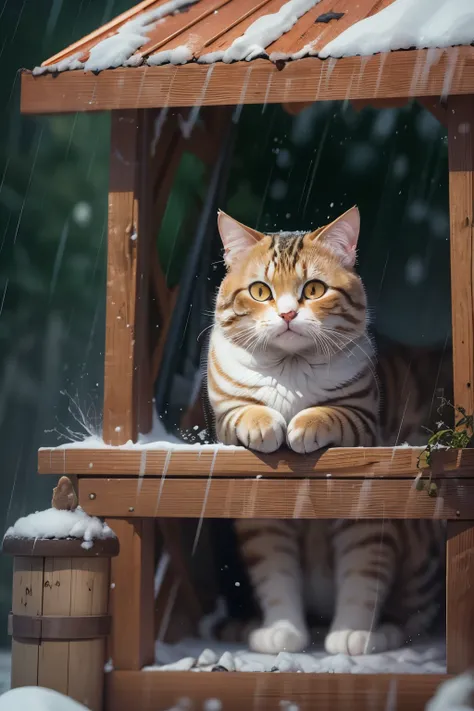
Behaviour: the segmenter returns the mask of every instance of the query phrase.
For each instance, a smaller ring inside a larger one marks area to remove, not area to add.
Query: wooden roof
[[[22,111],[35,113],[122,108],[138,108],[203,104],[266,103],[354,98],[362,99],[438,95],[449,93],[474,93],[474,50],[473,46],[398,51],[364,57],[322,60],[317,57],[329,43],[354,24],[390,6],[396,0],[301,0],[287,25],[287,30],[254,48],[236,46],[236,41],[259,19],[285,10],[289,0],[144,0],[131,9],[46,61],[32,73],[24,73],[22,79]]]

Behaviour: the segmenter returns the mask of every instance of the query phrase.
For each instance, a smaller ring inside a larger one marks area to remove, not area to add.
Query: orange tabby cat
[[[217,437],[226,444],[241,444],[263,452],[272,452],[284,443],[301,454],[329,446],[370,446],[379,442],[378,386],[374,370],[372,344],[366,333],[366,302],[363,285],[354,268],[359,228],[359,211],[354,207],[331,224],[313,232],[264,235],[220,213],[218,220],[228,272],[219,289],[208,360],[208,395],[215,416]],[[431,624],[438,610],[439,574],[444,533],[441,526],[431,521],[297,521],[240,520],[235,523],[241,549],[262,613],[261,625],[249,633],[249,645],[256,651],[272,653],[303,650],[310,642],[306,616],[309,611],[331,623],[324,643],[328,652],[358,654],[398,647],[406,637],[418,634]]]

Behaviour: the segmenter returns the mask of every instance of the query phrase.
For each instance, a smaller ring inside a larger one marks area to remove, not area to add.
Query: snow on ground
[[[6,531],[5,538],[12,538],[35,539],[41,538],[52,539],[61,539],[70,538],[83,539],[82,547],[88,549],[92,547],[94,540],[101,539],[114,538],[115,534],[108,525],[96,517],[91,517],[79,507],[73,511],[60,510],[52,508],[43,511],[39,511],[19,519]]]
[[[21,687],[11,690],[0,697],[0,711],[24,711],[27,709],[30,711],[87,711],[87,708],[81,704],[53,690],[40,687]]]
[[[269,671],[274,670],[313,673],[397,673],[401,674],[446,673],[446,654],[444,641],[437,640],[432,642],[418,643],[398,650],[377,654],[351,657],[343,654],[329,655],[323,650],[322,645],[314,645],[315,649],[310,653],[297,654],[283,653],[276,655],[254,653],[242,648],[242,645],[196,639],[186,639],[172,646],[157,641],[155,654],[156,666],[146,667],[147,671],[183,670],[210,671],[217,665],[233,671]]]
[[[458,45],[468,45],[474,42],[474,0],[396,0],[392,4],[377,13],[354,24],[325,46],[319,53],[320,58],[362,55],[371,55],[376,53],[402,49],[419,48],[440,48]]]
[[[426,711],[467,711],[472,708],[474,696],[474,677],[468,672],[447,681],[439,687],[434,697],[430,700],[426,706]]]

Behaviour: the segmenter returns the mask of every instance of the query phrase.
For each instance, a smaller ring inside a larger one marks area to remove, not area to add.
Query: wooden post
[[[474,521],[472,522],[448,522],[447,561],[447,608],[446,631],[447,655],[447,673],[452,674],[458,674],[474,667]]]
[[[474,252],[473,248],[474,226],[474,96],[453,96],[448,99],[448,143],[449,165],[450,230],[454,394],[454,404],[465,408],[471,415],[474,411]],[[448,521],[447,568],[447,606],[446,615],[447,661],[448,672],[455,674],[463,672],[474,664],[474,522],[468,524]]]
[[[150,173],[151,111],[113,111],[111,121],[111,139],[107,279],[106,330],[103,435],[106,444],[120,445],[129,440],[136,441],[139,431],[148,432],[151,426],[152,393],[149,388],[148,302],[150,242],[152,238],[151,201],[151,186],[147,184]]]
[[[454,387],[455,405],[465,407],[468,413],[474,413],[474,290],[473,277],[474,255],[473,247],[474,227],[474,96],[451,97],[448,102],[449,197],[450,201],[450,236],[452,312]]]
[[[145,665],[153,663],[155,634],[154,623],[154,542],[155,538],[154,519],[110,519],[109,523],[120,540],[120,555],[112,561],[110,601],[110,609],[114,621],[110,653],[114,668],[118,670],[139,670]]]
[[[107,614],[110,564],[109,559],[117,554],[119,547],[117,539],[113,538],[95,542],[90,549],[84,549],[79,540],[5,538],[3,552],[14,555],[13,597],[9,628],[13,638],[11,683],[13,688],[21,686],[40,686],[53,689],[79,701],[93,711],[102,711],[106,640],[110,630],[111,619]]]

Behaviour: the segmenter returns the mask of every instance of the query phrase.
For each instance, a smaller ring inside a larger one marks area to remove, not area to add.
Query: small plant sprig
[[[420,472],[424,469],[432,467],[432,458],[433,452],[442,449],[456,449],[469,448],[474,446],[474,414],[468,414],[462,406],[455,406],[442,397],[440,407],[437,409],[440,414],[445,407],[451,408],[454,413],[454,426],[447,426],[442,420],[437,423],[438,430],[434,431],[427,429],[427,431],[431,433],[426,446],[419,455],[417,465]],[[422,490],[426,489],[429,496],[437,497],[437,486],[431,479],[431,472],[429,479],[426,483],[420,476],[417,480],[416,485],[417,490]]]

